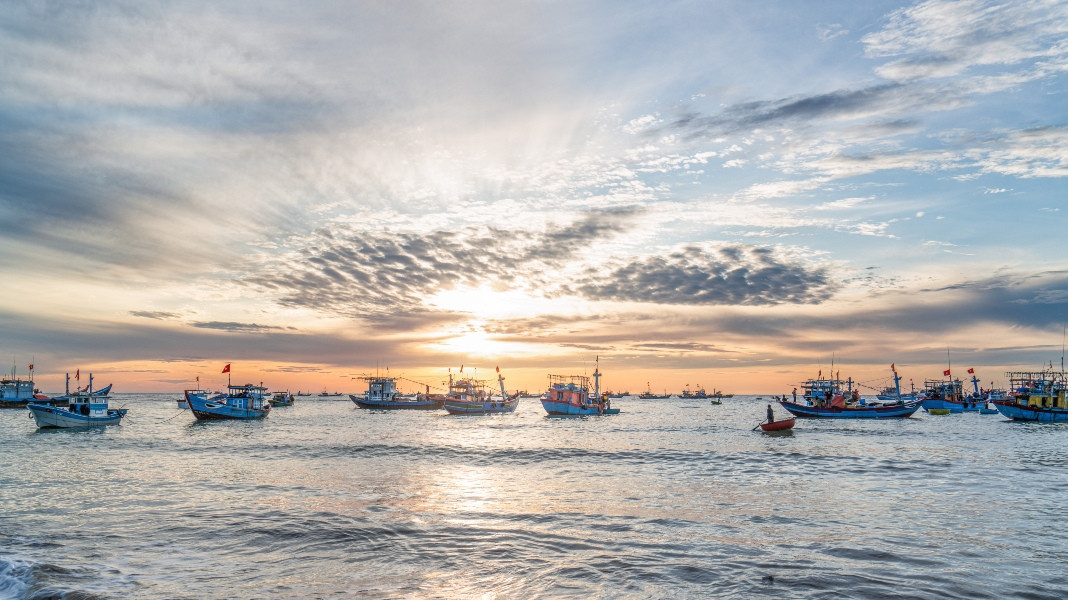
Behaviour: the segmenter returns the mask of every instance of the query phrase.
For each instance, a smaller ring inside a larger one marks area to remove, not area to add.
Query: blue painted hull
[[[872,406],[853,408],[822,408],[798,404],[787,401],[780,401],[781,405],[794,416],[805,418],[863,419],[902,418],[909,417],[920,408],[920,401],[906,402],[900,405],[893,405],[872,407]]]
[[[270,403],[265,403],[265,409],[235,407],[200,395],[186,393],[186,399],[193,414],[199,420],[241,420],[256,419],[266,417],[270,411]]]
[[[547,413],[552,416],[572,416],[593,415],[618,414],[620,410],[606,407],[604,408],[596,404],[588,405],[584,407],[566,402],[558,402],[542,399],[541,402]]]
[[[994,405],[1002,415],[1011,419],[1021,421],[1052,422],[1068,422],[1068,410],[1060,409],[1041,408],[1028,406],[1023,406],[1012,403],[1005,403],[995,402]]]
[[[921,401],[922,408],[926,411],[933,409],[948,409],[951,413],[972,412],[977,412],[985,403],[985,401],[952,401],[941,399],[925,399]]]

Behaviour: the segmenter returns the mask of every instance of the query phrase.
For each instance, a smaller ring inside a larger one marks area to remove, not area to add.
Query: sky
[[[262,382],[273,389],[356,392],[367,388],[359,376],[378,372],[438,386],[451,370],[493,380],[498,365],[509,389],[542,390],[548,374],[591,374],[599,363],[603,389],[678,393],[687,386],[741,393],[781,393],[822,372],[881,388],[894,363],[907,384],[973,368],[984,385],[1005,383],[1004,371],[1061,365],[1068,315],[1068,1],[581,1],[137,2],[7,2],[0,16],[0,342],[2,370],[25,378],[30,362],[42,390],[62,392],[65,372],[89,373],[118,392],[167,392],[226,383],[221,367],[230,363],[234,380]]]

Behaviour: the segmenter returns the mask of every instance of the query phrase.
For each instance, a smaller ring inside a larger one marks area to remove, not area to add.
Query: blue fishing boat
[[[31,402],[26,405],[39,428],[73,428],[111,425],[120,423],[127,413],[127,409],[110,409],[108,396],[92,389],[93,377],[90,373],[89,384],[86,389],[77,391],[72,394],[68,392],[63,397],[68,403],[66,408],[43,402]],[[69,374],[67,378],[69,386]]]
[[[185,390],[185,399],[197,420],[233,420],[256,419],[266,417],[272,408],[267,400],[267,388],[248,383],[241,385],[228,384],[228,389],[226,393],[211,394],[205,391]]]
[[[350,399],[360,408],[369,409],[402,410],[436,410],[442,407],[444,395],[429,393],[429,386],[427,394],[418,394],[413,397],[405,397],[400,394],[396,386],[396,378],[392,377],[370,376],[363,376],[358,378],[368,382],[368,390],[362,395],[349,395]]]
[[[594,371],[594,385],[591,392],[590,378],[586,376],[549,375],[549,388],[545,396],[541,400],[543,407],[550,416],[569,416],[618,414],[621,410],[611,407],[611,400],[605,395],[601,395],[599,391],[599,381],[600,375],[599,368]]]
[[[1008,372],[1012,392],[1009,398],[992,402],[998,411],[1004,416],[1016,421],[1068,422],[1068,379],[1065,372],[1055,372],[1051,370],[1038,372]]]
[[[294,395],[288,392],[276,392],[271,398],[270,402],[271,406],[289,406],[293,405],[295,400]]]
[[[985,393],[980,393],[977,383],[978,379],[973,376],[973,383],[976,387],[975,392],[970,395],[964,394],[961,380],[957,379],[941,380],[926,380],[924,384],[924,390],[919,397],[922,406],[925,411],[932,409],[948,409],[951,413],[978,412],[987,400]]]
[[[500,375],[499,366],[497,370],[500,389],[500,397],[494,396],[492,392],[487,389],[486,382],[469,378],[453,379],[450,372],[449,391],[444,400],[443,407],[450,415],[473,415],[514,412],[520,400],[519,393],[508,395],[504,386],[504,377]]]
[[[897,372],[896,363],[891,365],[891,369],[893,376],[894,385],[885,387],[883,390],[876,394],[876,398],[880,401],[884,402],[895,401],[911,401],[917,399],[917,393],[914,388],[910,392],[902,393],[900,385],[901,378]]]
[[[778,402],[794,416],[806,418],[864,419],[898,418],[909,417],[920,408],[920,400],[883,402],[868,402],[861,397],[858,389],[853,387],[853,380],[826,379],[819,378],[802,383],[803,395],[802,400],[789,400],[784,395]]]

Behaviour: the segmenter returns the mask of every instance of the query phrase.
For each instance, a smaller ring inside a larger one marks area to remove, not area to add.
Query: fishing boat
[[[549,375],[549,388],[541,400],[543,407],[550,416],[568,416],[618,414],[620,409],[611,407],[611,399],[600,394],[599,387],[599,379],[601,375],[598,367],[594,373],[594,384],[591,391],[590,378],[583,375]]]
[[[647,381],[647,391],[642,393],[637,396],[641,399],[665,399],[670,398],[671,395],[666,393],[665,389],[665,394],[661,395],[654,394],[651,390],[651,387]]]
[[[803,394],[802,400],[788,400],[785,396],[778,401],[786,410],[797,417],[812,418],[862,419],[901,418],[909,417],[920,408],[920,400],[869,403],[862,399],[857,388],[853,388],[853,383],[851,378],[844,381],[839,379],[818,379],[808,380],[802,384]]]
[[[891,369],[893,377],[893,386],[887,386],[876,394],[876,398],[880,401],[884,402],[893,401],[911,401],[917,399],[917,391],[913,388],[910,392],[902,393],[900,385],[901,378],[897,372],[896,363],[891,365]]]
[[[497,371],[500,390],[500,397],[495,397],[491,391],[487,390],[486,381],[476,380],[472,378],[461,378],[454,381],[450,372],[449,389],[442,406],[451,415],[472,415],[513,412],[519,404],[520,397],[519,393],[508,395],[504,386],[504,377],[500,375],[500,371],[498,366]]]
[[[925,380],[924,389],[917,398],[920,400],[922,408],[928,412],[933,409],[948,409],[951,413],[972,412],[978,412],[981,405],[985,404],[984,398],[966,396],[963,392],[962,382],[958,379],[951,379],[947,380]]]
[[[33,375],[34,364],[29,364],[29,379],[24,380],[17,376],[15,366],[13,363],[10,377],[0,380],[0,408],[25,408],[29,402],[51,401],[51,399],[44,395],[35,386]]]
[[[267,399],[267,388],[247,383],[242,385],[228,384],[227,392],[212,395],[207,391],[185,390],[185,397],[190,409],[198,420],[213,420],[256,419],[266,417],[271,410],[271,406]]]
[[[426,394],[418,394],[413,397],[405,397],[400,394],[396,386],[396,378],[392,377],[372,376],[362,376],[357,379],[368,381],[368,390],[362,395],[349,394],[349,398],[360,408],[369,409],[404,410],[436,410],[441,408],[444,400],[444,394],[429,394],[429,386]]]
[[[792,429],[795,423],[795,419],[791,418],[782,420],[761,423],[760,428],[765,432],[782,431]]]
[[[68,390],[64,397],[69,405],[65,408],[42,402],[29,402],[27,407],[38,428],[71,428],[101,426],[117,424],[126,416],[127,409],[109,409],[109,397],[92,389],[93,377],[90,373],[88,386],[83,390],[77,390],[72,394]],[[69,373],[67,378],[69,387]]]
[[[608,391],[604,393],[608,398],[615,399],[623,398],[631,395],[629,391],[619,392],[618,393],[614,392]]]
[[[733,398],[734,394],[732,393],[724,393],[720,391],[714,389],[711,397],[719,399],[729,398]]]
[[[1026,371],[1010,372],[1006,373],[1010,381],[1011,397],[1002,400],[994,401],[994,405],[1003,416],[1019,421],[1058,422],[1068,422],[1068,378],[1063,370],[1059,373],[1051,370],[1038,372]]]
[[[270,402],[271,406],[289,406],[293,405],[295,400],[294,395],[288,392],[277,392],[272,395]]]

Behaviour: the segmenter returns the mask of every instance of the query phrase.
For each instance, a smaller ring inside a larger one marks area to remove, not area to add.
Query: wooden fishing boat
[[[499,366],[497,370],[500,392],[499,398],[487,389],[486,382],[469,378],[462,378],[454,380],[450,371],[449,390],[443,402],[443,408],[451,415],[476,415],[514,412],[519,403],[520,397],[519,393],[508,395],[504,386],[504,377],[500,375]]]
[[[72,394],[68,392],[64,397],[69,402],[66,408],[44,403],[32,402],[26,405],[39,428],[71,428],[101,426],[119,424],[127,413],[127,409],[110,409],[108,403],[109,399],[107,395],[100,395],[98,391],[94,392],[92,388],[93,377],[90,373],[89,384],[85,390],[79,390]]]
[[[242,385],[229,384],[227,393],[211,395],[207,392],[198,392],[194,390],[185,390],[185,397],[190,409],[198,420],[235,420],[256,419],[266,417],[271,410],[271,406],[266,397],[268,388],[247,383]]]
[[[543,407],[550,416],[572,416],[618,414],[620,409],[611,407],[611,400],[605,395],[601,395],[599,388],[599,379],[601,375],[597,367],[594,373],[594,384],[591,391],[590,378],[586,376],[574,375],[549,375],[549,388],[546,394],[541,400]]]
[[[885,402],[866,402],[861,398],[858,390],[854,388],[852,380],[826,379],[819,377],[814,380],[808,380],[801,385],[804,391],[802,400],[789,401],[784,397],[778,401],[786,410],[797,417],[810,418],[861,419],[908,418],[920,408],[920,400]]]
[[[1037,372],[1009,372],[1005,374],[1010,378],[1012,392],[1009,398],[992,402],[1002,415],[1016,421],[1068,422],[1068,380],[1064,371],[1056,372],[1052,370]]]
[[[791,418],[792,419],[787,419],[769,422],[760,423],[761,430],[766,432],[787,430],[792,428],[795,423],[795,419]]]
[[[362,395],[349,395],[350,399],[360,408],[369,409],[398,410],[436,410],[442,407],[445,395],[437,394],[418,394],[413,397],[405,397],[400,394],[396,386],[396,378],[392,377],[370,376],[363,376],[359,378],[368,382],[368,390]]]
[[[288,392],[276,392],[271,398],[270,402],[271,406],[289,406],[293,405],[295,400],[294,395]]]

